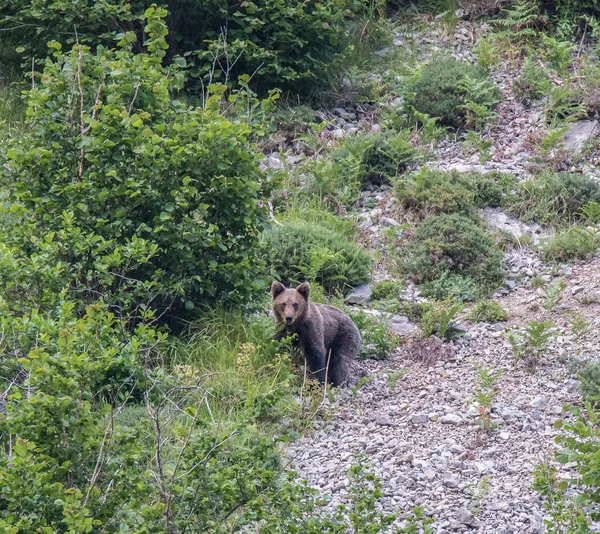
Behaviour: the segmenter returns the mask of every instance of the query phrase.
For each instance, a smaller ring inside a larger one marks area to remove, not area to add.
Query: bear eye
[[[296,303],[295,302],[293,306],[295,311],[299,310],[298,309],[298,304]]]

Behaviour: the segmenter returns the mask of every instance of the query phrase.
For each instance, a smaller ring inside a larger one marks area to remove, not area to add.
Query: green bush
[[[278,86],[299,93],[313,92],[315,86],[324,84],[332,68],[340,64],[349,40],[345,22],[364,7],[360,0],[325,0],[321,2],[294,0],[262,0],[230,4],[215,0],[180,0],[168,3],[169,13],[167,19],[170,49],[168,59],[185,65],[184,55],[190,63],[191,76],[214,82],[225,82],[236,79],[241,75],[254,75],[251,83],[265,90]],[[91,1],[50,3],[19,0],[2,4],[0,20],[1,26],[16,28],[10,35],[15,45],[23,45],[28,54],[44,57],[46,41],[55,40],[69,46],[77,41],[95,47],[100,44],[111,47],[117,35],[121,35],[125,28],[142,33],[139,15],[153,4],[153,0],[135,0],[130,3],[110,0],[100,3]],[[142,46],[136,45],[136,52],[142,51]]]
[[[314,281],[320,284],[329,292],[341,290],[368,282],[370,275],[370,257],[361,247],[350,241],[344,236],[324,227],[317,225],[286,224],[274,228],[264,234],[264,244],[269,264],[274,275],[287,285],[308,281]]]
[[[483,300],[476,305],[468,314],[467,319],[472,322],[478,322],[495,323],[505,321],[507,320],[509,316],[508,312],[501,307],[498,303],[491,300]]]
[[[386,131],[348,137],[340,147],[334,152],[333,157],[336,167],[336,171],[347,180],[355,179],[363,185],[370,183],[378,184],[387,183],[405,169],[408,163],[413,162],[417,159],[418,152],[412,145],[406,132],[398,132]]]
[[[389,358],[394,352],[399,345],[400,341],[399,337],[389,331],[387,321],[381,318],[377,318],[360,311],[357,313],[351,313],[350,315],[360,332],[362,340],[360,355],[361,359],[370,359],[383,360]]]
[[[449,58],[435,60],[425,67],[420,77],[411,88],[411,95],[407,103],[418,111],[440,119],[441,124],[456,128],[463,126],[467,120],[467,110],[470,102],[490,111],[500,100],[501,94],[499,90],[489,79],[486,69]],[[469,82],[465,89],[465,82]]]
[[[398,299],[400,296],[404,288],[404,284],[400,281],[396,280],[382,280],[375,285],[372,290],[372,296],[373,300],[379,300]]]
[[[584,400],[591,403],[596,404],[600,402],[600,362],[592,361],[586,364],[581,370],[579,374],[580,383],[579,390]]]
[[[455,327],[456,321],[456,317],[463,309],[463,305],[450,300],[441,301],[433,303],[423,316],[422,321],[423,337],[429,337],[434,334],[438,334],[440,338],[447,340],[455,339],[459,335]]]
[[[439,277],[431,281],[423,283],[421,287],[421,292],[423,296],[437,300],[443,300],[451,297],[462,302],[475,300],[479,297],[480,291],[479,285],[473,280],[467,277],[455,274],[451,274],[444,270]]]
[[[259,275],[264,269],[252,255],[269,212],[258,200],[269,192],[248,139],[252,129],[241,122],[225,118],[219,111],[220,95],[215,95],[204,109],[188,109],[172,96],[183,78],[175,66],[165,70],[162,65],[167,46],[164,10],[148,11],[147,54],[133,54],[134,32],[126,33],[116,51],[100,48],[95,55],[84,45],[62,55],[59,43],[52,44],[55,57],[47,62],[40,80],[28,94],[28,127],[21,136],[7,139],[4,153],[7,157],[0,169],[0,182],[11,191],[11,200],[24,208],[23,221],[5,232],[31,252],[31,236],[44,235],[46,240],[53,240],[68,227],[82,235],[83,244],[64,248],[62,260],[81,269],[83,278],[72,281],[74,290],[91,289],[94,299],[131,279],[150,284],[146,289],[148,300],[160,310],[182,315],[200,301],[226,300],[240,303],[262,287]],[[136,242],[149,245],[137,253],[136,269],[125,270],[107,285],[97,277],[108,277],[120,257],[107,251]],[[98,252],[108,255],[105,265],[98,265]],[[21,226],[28,222],[26,234]]]
[[[473,220],[457,214],[443,214],[429,217],[417,224],[413,241],[409,247],[405,268],[415,281],[424,282],[435,280],[444,272],[454,273],[471,278],[480,283],[496,285],[503,279],[502,254],[496,247],[491,237]]]
[[[395,184],[395,193],[400,205],[405,209],[416,211],[421,216],[445,213],[460,213],[470,215],[475,207],[482,208],[486,206],[500,206],[505,204],[515,183],[515,178],[510,175],[498,173],[460,173],[456,171],[445,172],[425,168],[417,173],[398,180]]]
[[[584,228],[578,227],[573,227],[565,231],[560,232],[542,245],[542,255],[545,261],[566,262],[575,259],[585,259],[591,257],[597,250],[600,245],[598,237],[596,234]]]
[[[590,202],[600,202],[600,185],[594,180],[582,174],[560,172],[558,173],[545,173],[538,177],[525,181],[518,186],[517,197],[510,207],[511,211],[524,220],[536,220],[543,224],[555,224],[559,222],[567,222],[579,219],[581,209]]]

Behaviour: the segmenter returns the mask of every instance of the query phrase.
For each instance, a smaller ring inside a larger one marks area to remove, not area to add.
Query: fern
[[[460,107],[466,111],[467,126],[473,126],[478,129],[482,128],[484,123],[498,116],[492,110],[500,101],[499,94],[495,86],[488,79],[476,79],[466,75],[459,83],[459,88],[465,92],[465,104]]]
[[[512,8],[505,9],[506,18],[498,20],[497,24],[513,39],[528,41],[538,36],[539,32],[547,25],[549,19],[540,13],[540,7],[538,1],[527,0],[523,0],[513,4]]]
[[[588,224],[594,225],[600,222],[600,204],[594,201],[590,201],[584,205],[581,209],[579,213],[580,217]]]
[[[543,305],[545,309],[550,311],[554,309],[562,299],[562,294],[566,286],[565,280],[561,277],[553,281],[547,288],[545,292],[544,303]]]

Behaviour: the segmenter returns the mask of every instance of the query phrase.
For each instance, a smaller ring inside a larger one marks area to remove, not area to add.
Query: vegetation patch
[[[419,78],[411,88],[411,96],[407,102],[418,111],[439,119],[442,125],[458,128],[470,123],[474,123],[481,117],[490,112],[501,99],[500,91],[489,78],[485,69],[450,58],[434,60],[423,69]]]
[[[314,281],[324,287],[326,291],[333,293],[368,282],[370,277],[370,255],[342,234],[336,233],[329,228],[312,224],[286,224],[281,226],[276,226],[264,234],[264,242],[268,262],[277,278],[287,285],[291,285],[306,281]]]

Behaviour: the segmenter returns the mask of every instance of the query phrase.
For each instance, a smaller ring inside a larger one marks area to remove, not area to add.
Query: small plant
[[[509,316],[508,312],[501,307],[497,302],[490,300],[483,300],[476,305],[467,315],[467,319],[472,322],[478,322],[495,323],[505,321],[507,320]]]
[[[433,281],[425,282],[421,287],[421,292],[423,296],[437,300],[442,300],[450,298],[463,302],[476,300],[479,296],[480,292],[479,284],[470,278],[455,274],[451,274],[446,271]]]
[[[586,363],[579,373],[578,377],[581,382],[579,388],[579,390],[584,400],[591,403],[596,407],[600,402],[600,362],[595,361],[591,361]]]
[[[408,133],[402,132],[385,131],[370,134],[348,137],[344,142],[333,154],[333,159],[336,171],[347,180],[355,179],[364,186],[370,183],[378,185],[388,182],[405,170],[408,164],[418,159],[418,152],[410,142]]]
[[[408,103],[418,111],[440,119],[440,124],[456,128],[460,127],[470,120],[469,113],[470,107],[472,114],[474,106],[482,106],[478,113],[479,117],[483,118],[483,113],[491,111],[500,98],[500,92],[489,78],[485,69],[449,58],[434,60],[424,68],[419,79],[413,85]]]
[[[375,285],[372,291],[372,298],[375,300],[381,300],[398,299],[402,293],[404,288],[404,284],[400,281],[394,280],[382,280]]]
[[[581,209],[579,213],[580,216],[585,223],[592,225],[597,225],[600,221],[600,203],[594,201],[590,201],[585,204]]]
[[[467,75],[459,82],[459,86],[465,93],[465,103],[461,107],[465,113],[465,123],[467,127],[473,127],[477,130],[481,130],[485,124],[498,116],[492,111],[501,99],[501,95],[497,87],[490,83],[489,79],[475,79]]]
[[[483,476],[477,484],[469,488],[468,488],[473,498],[474,502],[470,507],[470,511],[474,516],[478,516],[482,513],[483,509],[483,501],[489,492],[489,484],[490,476]]]
[[[479,416],[478,421],[482,429],[487,432],[495,428],[496,425],[492,422],[489,414],[492,407],[492,403],[498,392],[496,384],[502,373],[501,369],[495,372],[491,369],[478,364],[475,365],[478,372],[477,381],[475,388],[475,397],[474,402],[479,412]]]
[[[576,341],[580,341],[586,336],[592,332],[591,321],[586,320],[581,313],[571,312],[571,331],[575,337]]]
[[[555,334],[554,325],[552,321],[541,322],[533,321],[526,325],[524,329],[508,333],[508,340],[512,349],[515,361],[523,360],[528,369],[534,370],[541,360],[548,348],[548,344]]]
[[[442,339],[451,340],[457,337],[457,333],[455,329],[456,317],[463,309],[463,305],[449,300],[445,300],[432,305],[431,309],[423,315],[422,322],[423,337],[428,337],[434,334],[438,334]]]
[[[563,480],[559,482],[557,469],[548,459],[535,466],[533,471],[534,481],[532,486],[544,499],[543,507],[547,512],[548,517],[544,519],[545,533],[550,534],[587,534],[592,532],[590,525],[583,511],[577,503],[564,494],[569,484]]]
[[[361,348],[360,357],[363,359],[372,359],[381,360],[389,358],[394,352],[400,343],[400,338],[389,331],[387,321],[382,318],[376,318],[361,311],[360,312],[351,314],[351,317],[360,331],[363,343]]]
[[[398,371],[393,372],[388,375],[387,383],[388,389],[395,390],[398,381],[405,376],[410,373],[410,369],[403,369]]]
[[[370,375],[372,376],[366,376],[360,377],[356,383],[356,384],[352,385],[350,388],[354,397],[356,397],[356,396],[358,392],[362,387],[368,383],[372,382],[375,378],[375,376]]]
[[[539,99],[549,94],[552,87],[552,83],[550,79],[548,71],[532,56],[528,56],[525,60],[521,75],[514,81],[513,90],[518,99],[523,102],[531,102]]]
[[[477,153],[479,156],[479,160],[482,165],[490,161],[492,157],[490,150],[493,144],[491,140],[484,140],[479,132],[469,131],[465,131],[465,139],[462,144],[468,154]]]
[[[565,278],[561,277],[556,279],[550,284],[546,287],[544,297],[544,301],[543,306],[546,310],[551,311],[556,307],[563,297],[563,292],[566,286]]]
[[[511,7],[504,9],[505,18],[497,21],[497,24],[509,35],[512,40],[528,42],[537,37],[541,31],[547,24],[548,20],[546,16],[540,13],[540,9],[539,2],[532,0],[522,0],[513,3]]]
[[[554,237],[544,243],[542,249],[542,255],[545,261],[566,262],[575,259],[585,259],[594,255],[600,245],[598,237],[594,231],[579,227],[573,227],[567,230],[557,233]]]

